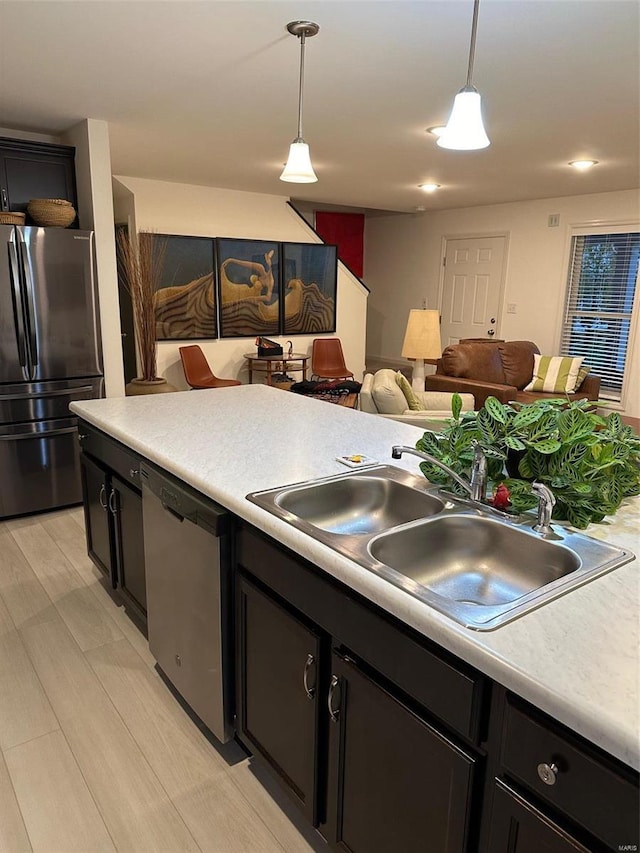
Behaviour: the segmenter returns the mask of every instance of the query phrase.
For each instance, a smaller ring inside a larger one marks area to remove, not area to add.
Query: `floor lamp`
[[[412,380],[413,391],[425,391],[425,359],[433,360],[439,358],[442,352],[440,332],[440,318],[438,310],[418,309],[411,309],[409,316],[402,351],[402,357],[414,360]]]

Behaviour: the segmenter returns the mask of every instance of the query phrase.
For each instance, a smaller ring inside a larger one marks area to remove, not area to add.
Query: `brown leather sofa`
[[[492,342],[482,341],[478,342],[467,342],[446,346],[437,364],[436,373],[426,377],[426,390],[473,393],[475,401],[475,410],[480,409],[488,396],[494,396],[502,402],[516,401],[525,403],[545,398],[558,398],[559,394],[524,391],[525,386],[532,380],[535,353],[539,353],[538,347],[531,341],[504,341]],[[567,396],[571,399],[581,399],[598,400],[601,378],[589,373],[578,390]]]

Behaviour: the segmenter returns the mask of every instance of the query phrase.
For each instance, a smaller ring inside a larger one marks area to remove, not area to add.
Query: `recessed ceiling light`
[[[584,159],[580,160],[569,161],[569,165],[580,171],[585,171],[598,164],[599,160],[589,159]]]
[[[439,189],[440,185],[436,183],[425,183],[419,185],[418,184],[419,188],[428,193],[432,193]]]
[[[427,128],[426,132],[431,134],[436,137],[440,137],[446,129],[446,125],[440,126],[435,126]]]

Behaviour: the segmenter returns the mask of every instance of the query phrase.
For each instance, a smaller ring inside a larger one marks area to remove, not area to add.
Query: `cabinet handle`
[[[87,439],[88,438],[88,434],[84,433],[79,433],[78,436],[78,440],[81,442]]]
[[[337,676],[333,675],[331,679],[327,700],[327,704],[330,720],[334,723],[338,723],[339,708],[333,708],[333,697],[336,687],[338,686],[339,680]]]
[[[545,763],[542,763],[537,766],[537,773],[542,782],[547,785],[552,786],[556,783],[559,770],[558,766],[554,763],[549,764]]]
[[[99,497],[99,502],[102,508],[106,511],[107,509],[106,493],[106,489],[105,484],[102,484],[100,488]]]
[[[1,209],[4,211],[9,211],[9,206],[8,197],[6,189],[3,187],[1,191]]]
[[[314,699],[315,690],[315,686],[309,687],[308,682],[308,677],[309,669],[315,664],[315,658],[310,652],[307,656],[304,668],[303,675],[303,684],[306,695],[309,700]]]
[[[131,478],[135,478],[140,475],[139,469],[134,468],[130,468],[129,474]]]
[[[112,490],[109,496],[109,509],[111,513],[115,516],[118,510],[117,504],[116,491]]]

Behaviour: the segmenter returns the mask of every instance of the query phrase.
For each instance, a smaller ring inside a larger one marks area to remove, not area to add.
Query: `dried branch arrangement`
[[[141,380],[156,380],[156,327],[154,295],[160,283],[166,248],[166,240],[151,232],[141,231],[135,237],[123,229],[117,232],[117,250],[119,271],[124,284],[131,296],[134,322],[134,332]]]

